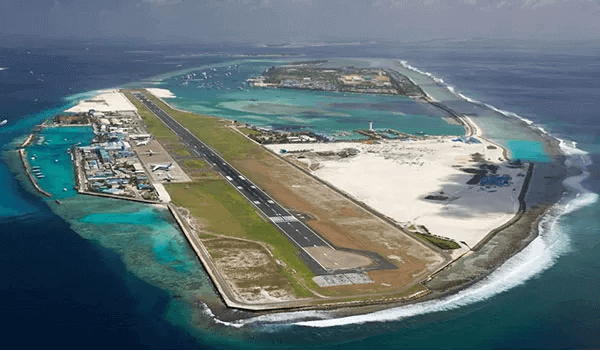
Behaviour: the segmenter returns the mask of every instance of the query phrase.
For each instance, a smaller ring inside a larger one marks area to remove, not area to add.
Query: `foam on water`
[[[402,307],[394,308],[365,315],[323,320],[297,322],[296,325],[311,327],[330,327],[351,324],[361,324],[369,322],[382,322],[399,320],[418,315],[429,313],[447,311],[479,302],[523,284],[528,280],[534,278],[553,265],[557,258],[569,250],[569,237],[560,225],[560,219],[562,215],[592,204],[597,201],[597,194],[588,193],[579,197],[565,205],[556,205],[539,225],[540,236],[534,240],[522,251],[507,261],[499,268],[483,280],[473,286],[454,295],[434,301],[430,301]]]
[[[372,322],[381,322],[396,321],[419,315],[456,309],[489,299],[494,296],[518,286],[535,277],[553,265],[557,258],[569,250],[569,237],[560,225],[560,219],[563,215],[592,204],[597,201],[598,195],[589,192],[581,195],[566,204],[556,204],[541,222],[539,226],[540,235],[519,253],[508,260],[490,275],[474,285],[453,295],[439,299],[406,306],[393,308],[368,314],[338,318],[331,318],[331,312],[309,311],[295,312],[265,315],[249,319],[232,322],[226,322],[215,319],[218,323],[238,328],[248,325],[274,324],[289,323],[299,326],[320,328]]]
[[[436,76],[429,72],[423,71],[415,67],[408,64],[407,61],[400,61],[403,67],[429,77],[435,82],[449,90],[454,95],[471,103],[488,108],[507,117],[516,118],[523,121],[529,125],[533,125],[534,122],[513,112],[503,110],[489,104],[476,100],[465,95],[456,90],[456,88],[444,82],[444,80]],[[547,132],[542,127],[536,127],[541,131],[547,134]]]

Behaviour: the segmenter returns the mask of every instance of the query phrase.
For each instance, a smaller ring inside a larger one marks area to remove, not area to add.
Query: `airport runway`
[[[193,152],[206,160],[216,168],[230,184],[236,188],[247,200],[264,214],[292,243],[303,251],[304,258],[310,261],[308,266],[317,274],[328,273],[332,271],[325,268],[304,249],[308,247],[325,247],[335,250],[332,246],[283,207],[272,199],[248,179],[228,163],[215,151],[200,140],[192,133],[167,113],[143,95],[134,91],[133,95],[149,109],[187,144],[191,147]]]

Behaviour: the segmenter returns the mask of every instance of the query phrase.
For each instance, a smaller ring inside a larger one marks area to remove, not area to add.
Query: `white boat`
[[[6,120],[2,120],[0,123],[0,126],[2,126],[6,125],[8,121],[5,119]]]

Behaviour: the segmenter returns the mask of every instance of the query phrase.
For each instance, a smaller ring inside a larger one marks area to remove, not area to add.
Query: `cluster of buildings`
[[[95,137],[89,146],[74,146],[71,151],[79,173],[78,177],[80,190],[122,196],[136,199],[151,200],[158,200],[159,196],[139,158],[132,148],[132,143],[138,145],[149,142],[151,135],[147,133],[141,120],[135,113],[106,113],[90,110],[87,114],[94,130]]]
[[[358,68],[349,67],[343,68],[323,68],[312,65],[287,65],[289,66],[274,67],[267,70],[259,77],[246,80],[251,86],[258,87],[275,87],[344,92],[379,94],[397,94],[399,93],[393,83],[392,79],[388,73],[382,69]]]
[[[263,128],[246,125],[246,127],[254,130],[260,132],[248,135],[250,138],[261,144],[275,144],[298,143],[313,143],[321,141],[327,141],[327,138],[310,131],[293,132],[283,131],[276,131]]]

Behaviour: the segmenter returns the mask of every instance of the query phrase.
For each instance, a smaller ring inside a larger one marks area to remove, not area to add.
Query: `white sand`
[[[65,111],[73,113],[87,112],[91,109],[101,112],[137,111],[137,108],[120,92],[116,90],[107,90],[109,91],[104,91],[100,94],[90,99],[84,100],[80,100],[77,105]]]
[[[383,214],[407,226],[411,224],[424,225],[433,234],[465,242],[472,247],[492,230],[511,219],[519,208],[518,198],[524,179],[525,170],[507,168],[502,153],[502,148],[478,137],[482,144],[467,144],[460,142],[452,142],[450,137],[430,137],[424,140],[404,141],[383,141],[379,144],[369,145],[362,143],[292,144],[268,145],[271,150],[278,152],[283,148],[289,151],[312,149],[314,153],[307,153],[299,161],[312,165],[313,174],[368,205]],[[477,185],[465,184],[473,176],[453,166],[477,168],[478,163],[472,161],[471,155],[477,152],[484,155],[485,159],[499,166],[498,174],[509,174],[514,184],[504,187],[485,188]],[[354,148],[361,151],[358,155],[346,158],[315,155],[320,151],[338,151],[345,148]],[[427,195],[440,195],[441,190],[449,199],[444,201],[424,200]],[[487,149],[487,145],[494,145],[497,149]]]
[[[159,98],[174,98],[176,97],[170,90],[161,88],[146,88],[146,90],[155,96]]]

